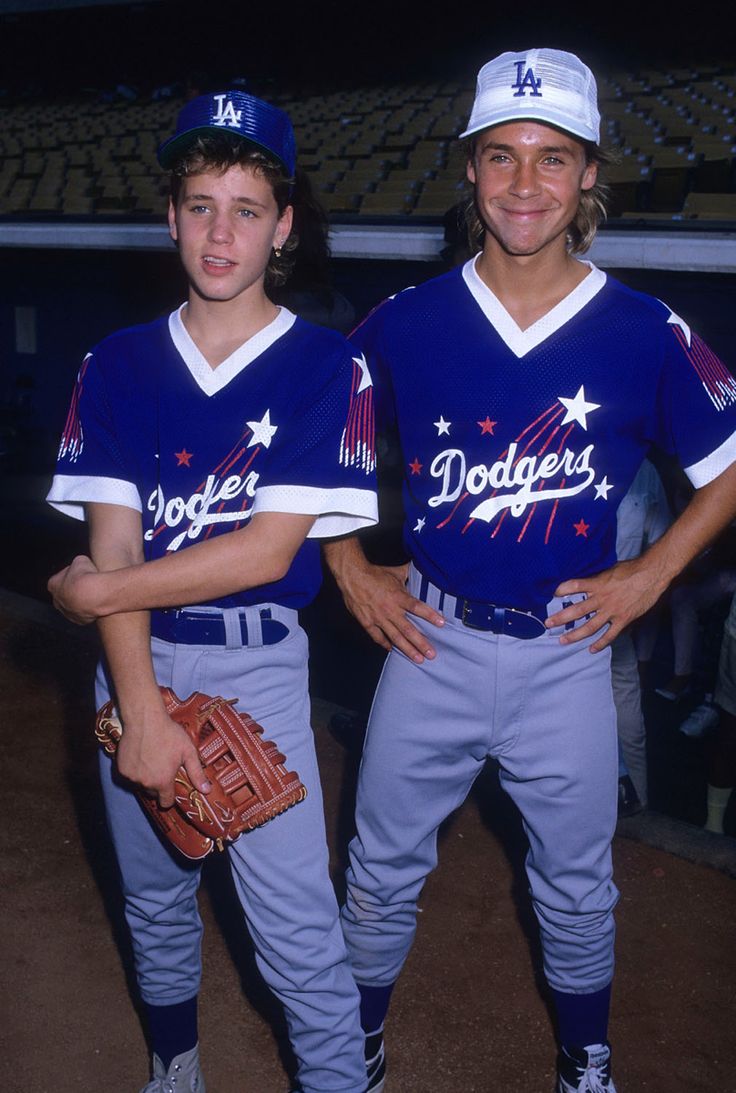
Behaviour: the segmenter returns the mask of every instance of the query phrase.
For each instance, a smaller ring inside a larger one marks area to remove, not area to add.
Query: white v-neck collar
[[[521,329],[506,309],[477,273],[475,266],[479,254],[463,265],[462,275],[466,285],[488,320],[515,356],[520,359],[558,330],[594,298],[606,283],[606,274],[588,261],[581,263],[590,267],[588,275],[562,300],[546,314],[525,330]]]
[[[196,383],[206,395],[212,396],[228,385],[241,371],[288,331],[296,320],[296,315],[281,306],[275,319],[238,348],[215,369],[209,365],[184,325],[182,314],[186,304],[182,304],[178,309],[170,314],[168,322],[170,335],[175,346]]]

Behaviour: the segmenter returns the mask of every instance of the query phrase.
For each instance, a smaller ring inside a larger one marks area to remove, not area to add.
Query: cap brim
[[[166,170],[193,145],[200,136],[215,133],[228,133],[280,164],[289,175],[293,173],[293,168],[270,148],[254,139],[232,129],[224,129],[220,126],[210,125],[205,125],[190,130],[177,136],[171,138],[162,144],[158,151],[157,156],[160,166]]]
[[[524,115],[514,113],[512,114],[481,123],[468,129],[459,135],[458,139],[463,139],[467,137],[502,124],[518,121],[530,121],[545,125],[572,136],[579,140],[595,144],[599,143],[597,138],[581,131],[573,129],[567,125],[563,126],[557,121],[539,114],[539,113]]]

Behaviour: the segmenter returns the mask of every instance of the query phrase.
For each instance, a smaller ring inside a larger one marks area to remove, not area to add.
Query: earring
[[[282,244],[278,243],[274,248],[274,253],[276,258],[280,258],[282,254]]]

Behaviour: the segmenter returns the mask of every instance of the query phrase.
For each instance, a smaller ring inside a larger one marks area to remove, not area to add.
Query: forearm
[[[661,592],[711,543],[736,516],[736,465],[733,465],[709,484],[697,490],[690,502],[679,517],[659,539],[642,555],[642,563],[652,575]]]
[[[160,701],[151,658],[149,616],[147,610],[98,620],[98,626],[121,717],[130,724],[140,724],[145,718],[146,712]],[[90,555],[103,576],[121,567],[138,565],[143,559],[142,543],[132,527],[129,534],[119,539],[109,534],[105,521],[100,521],[99,512],[90,514]]]
[[[174,802],[174,779],[180,766],[184,765],[191,780],[198,789],[207,792],[208,786],[196,749],[186,733],[168,717],[155,677],[151,651],[149,617],[146,611],[113,615],[98,622],[124,732],[116,754],[117,769],[121,775],[157,796],[162,807],[169,807]],[[142,559],[142,530],[139,514],[117,506],[91,505],[87,507],[90,526],[90,551],[94,563],[104,576],[119,569],[140,563]]]
[[[149,615],[147,611],[114,615],[97,621],[107,664],[114,687],[116,702],[123,722],[129,725],[142,725],[154,707],[163,707],[154,673],[151,655]]]
[[[361,569],[365,570],[370,564],[367,559],[357,534],[344,538],[326,541],[323,545],[323,556],[328,567],[335,579],[339,587],[343,590],[350,577],[351,572]]]
[[[736,516],[736,465],[732,465],[707,486],[699,489],[681,515],[663,536],[638,558],[620,563],[594,576],[563,581],[556,589],[556,596],[563,597],[584,592],[586,598],[556,613],[548,619],[546,625],[550,628],[565,625],[587,616],[587,621],[565,632],[560,639],[561,643],[568,644],[585,640],[607,625],[609,629],[590,646],[594,653],[608,646],[624,628],[654,605],[677,575],[702,552],[705,548]]]
[[[152,561],[106,568],[107,572],[85,576],[80,595],[92,616],[101,617],[153,608],[163,608],[206,602],[246,589],[270,584],[286,575],[298,549],[315,520],[313,516],[269,513],[262,518],[254,517],[248,527],[187,548]]]
[[[392,567],[375,565],[368,561],[357,536],[324,543],[324,554],[327,564],[335,578],[347,608],[377,644],[388,650],[394,646],[418,664],[435,655],[435,650],[424,634],[410,619],[410,615],[421,618],[436,626],[445,624],[442,615],[407,592],[408,564]]]

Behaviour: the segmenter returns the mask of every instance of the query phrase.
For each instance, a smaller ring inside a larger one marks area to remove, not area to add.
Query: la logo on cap
[[[231,100],[224,94],[217,94],[213,96],[217,104],[217,112],[213,118],[214,125],[229,126],[239,129],[242,116],[242,110],[236,110]]]
[[[526,69],[526,73],[522,73],[526,62],[518,60],[515,64],[517,74],[516,82],[510,86],[517,89],[513,97],[524,97],[528,87],[532,96],[538,97],[542,97],[542,92],[539,90],[542,84],[542,79],[536,77],[531,66]]]

